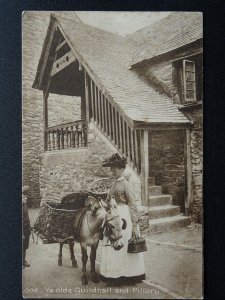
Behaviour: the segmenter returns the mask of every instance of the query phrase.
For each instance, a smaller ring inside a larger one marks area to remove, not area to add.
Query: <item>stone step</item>
[[[149,186],[154,186],[155,184],[155,177],[149,177],[148,180]]]
[[[150,207],[149,210],[149,216],[150,220],[155,219],[156,219],[178,215],[180,214],[180,208],[181,207],[169,204],[168,205],[158,206]]]
[[[190,217],[187,217],[183,215],[177,215],[175,216],[170,217],[155,219],[153,219],[149,221],[149,226],[150,226],[149,230],[151,234],[155,234],[157,233],[164,232],[173,231],[182,227],[186,227],[186,226],[190,225],[191,220]]]
[[[172,204],[172,195],[163,194],[161,195],[157,195],[151,196],[150,194],[149,199],[149,204],[147,203],[142,203],[147,206],[149,205],[150,207],[166,205],[168,204]]]
[[[144,215],[149,216],[150,220],[155,219],[172,216],[179,215],[180,215],[180,207],[175,205],[167,204],[168,205],[163,205],[151,207],[148,208],[148,206],[141,205],[137,205],[137,208],[140,215],[142,216]]]
[[[162,193],[162,186],[152,185],[153,186],[149,186],[149,195],[153,196],[156,195],[161,195]]]

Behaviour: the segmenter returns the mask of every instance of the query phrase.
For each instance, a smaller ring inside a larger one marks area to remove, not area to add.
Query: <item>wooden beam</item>
[[[99,121],[99,125],[101,129],[102,127],[102,123],[101,108],[101,98],[100,91],[98,88],[97,98],[98,96],[98,109]]]
[[[58,59],[53,63],[52,71],[51,72],[51,76],[53,76],[55,75],[62,70],[68,66],[75,61],[76,61],[76,59],[72,51],[67,52],[65,55]]]
[[[98,86],[94,85],[95,95],[95,101],[96,115],[96,121],[98,125],[99,123],[99,118],[98,111],[99,103],[97,93],[97,87]]]
[[[132,161],[134,165],[135,163],[135,158],[134,151],[135,153],[134,148],[134,130],[131,129],[131,145],[132,157]]]
[[[55,51],[57,52],[66,44],[67,44],[66,40],[65,40],[57,46]]]
[[[57,23],[54,21],[50,20],[50,24],[48,29],[47,36],[49,33],[49,39],[46,46],[45,50],[43,54],[44,57],[43,58],[42,65],[44,66],[40,69],[39,78],[39,88],[38,86],[39,90],[42,86],[45,73],[46,66],[48,62],[49,56],[51,56],[51,53],[53,49],[53,44],[54,39],[55,31],[57,27]],[[40,63],[39,61],[38,70],[39,72],[40,65],[39,67]],[[44,44],[45,46],[45,41]]]
[[[92,116],[93,121],[94,119],[94,101],[93,96],[94,98],[93,91],[93,83],[92,79],[90,79],[91,85],[91,104],[92,108],[91,106]]]
[[[89,118],[90,120],[89,112],[90,114],[89,107],[89,97],[88,82],[88,76],[86,70],[84,75],[85,79],[85,93],[86,109],[86,115],[87,123],[88,125],[90,121]]]
[[[135,149],[135,164],[137,168],[137,169],[139,173],[140,168],[139,155],[139,150],[138,143],[137,132],[139,131],[135,130],[134,129],[134,133]]]
[[[142,192],[142,205],[148,205],[149,207],[149,186],[148,182],[149,172],[149,151],[148,138],[148,134],[149,134],[147,130],[145,130],[141,132],[141,172],[142,186],[141,184]]]
[[[126,142],[127,138],[126,131],[126,124],[124,120],[122,118],[123,130],[123,148],[125,156],[127,156],[127,151]]]
[[[112,129],[111,114],[111,104],[108,100],[108,118],[109,122],[108,120],[109,130],[109,137],[111,141],[112,139]]]
[[[108,102],[107,98],[103,95],[105,104],[105,116],[106,130],[106,134],[109,135],[109,131],[108,120],[109,122],[108,117]]]
[[[104,133],[106,132],[106,124],[105,123],[106,115],[105,111],[106,113],[105,108],[105,101],[104,96],[101,92],[101,96],[102,108],[102,112],[103,126],[102,125]]]
[[[190,139],[191,141],[190,134],[190,130],[184,130],[185,134],[184,138],[185,138],[184,148],[185,166],[186,164],[185,177],[185,215],[189,215],[190,214],[190,210],[192,206],[193,199],[192,188],[192,169],[191,158],[191,154]]]
[[[137,120],[134,125],[134,129],[143,130],[149,130],[147,131],[154,130],[174,130],[183,129],[187,129],[192,127],[192,123],[187,121],[187,123],[180,123],[182,124],[176,123],[167,122],[169,123],[162,122],[152,123],[137,122]]]
[[[83,67],[81,62],[79,60],[79,65],[78,70],[81,71],[83,70]]]
[[[119,122],[119,128],[120,142],[120,149],[123,154],[123,143],[122,134],[122,130],[121,117],[119,113],[118,112]]]
[[[127,131],[127,141],[128,155],[129,160],[131,160],[131,156],[130,141],[130,130],[128,125],[128,123],[126,127]]]
[[[112,128],[112,137],[114,138],[112,138],[115,144],[116,144],[115,131],[115,121],[114,112],[114,108],[112,104],[111,107],[111,112],[112,120],[111,118]]]
[[[118,113],[115,109],[115,131],[116,139],[116,143],[119,149],[119,141],[118,126]]]
[[[46,130],[48,127],[48,101],[47,101],[49,93],[47,92],[46,94],[43,90],[43,124],[44,138],[44,142],[43,140],[44,146],[44,151],[47,151],[48,147],[48,136]]]

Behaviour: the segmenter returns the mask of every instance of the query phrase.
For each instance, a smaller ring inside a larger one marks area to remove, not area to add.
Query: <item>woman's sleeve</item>
[[[136,199],[134,194],[133,191],[131,184],[128,181],[125,185],[125,194],[128,206],[130,211],[132,223],[137,223],[139,220],[139,215],[136,204]]]

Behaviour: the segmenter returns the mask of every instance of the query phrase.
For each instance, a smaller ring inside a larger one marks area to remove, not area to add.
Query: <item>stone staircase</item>
[[[151,234],[156,234],[156,233],[172,231],[182,227],[187,227],[190,223],[190,217],[184,216],[180,211],[180,207],[172,204],[172,195],[162,194],[162,186],[155,185],[155,178],[150,176],[149,181],[149,207],[148,203],[144,203],[139,207],[139,211],[141,216],[141,229],[143,230],[147,228],[146,220],[150,219],[149,224],[149,229]]]

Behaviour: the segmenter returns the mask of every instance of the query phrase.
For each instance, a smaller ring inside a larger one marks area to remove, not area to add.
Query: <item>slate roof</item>
[[[66,19],[61,17],[55,16],[63,32],[76,52],[80,56],[82,61],[86,63],[95,76],[97,82],[103,86],[107,92],[128,118],[134,121],[141,121],[151,123],[161,123],[186,124],[190,121],[178,110],[177,105],[173,104],[171,99],[167,96],[158,92],[152,87],[145,83],[133,70],[129,70],[128,67],[134,48],[133,44],[127,39],[112,33],[107,32],[73,20]]]
[[[149,26],[139,30],[127,36],[128,39],[133,42],[136,47],[136,51],[133,53],[130,64],[133,65],[147,59],[150,59],[154,57],[168,52],[200,39],[203,38],[203,17],[202,13],[198,12],[173,12],[165,18]]]

